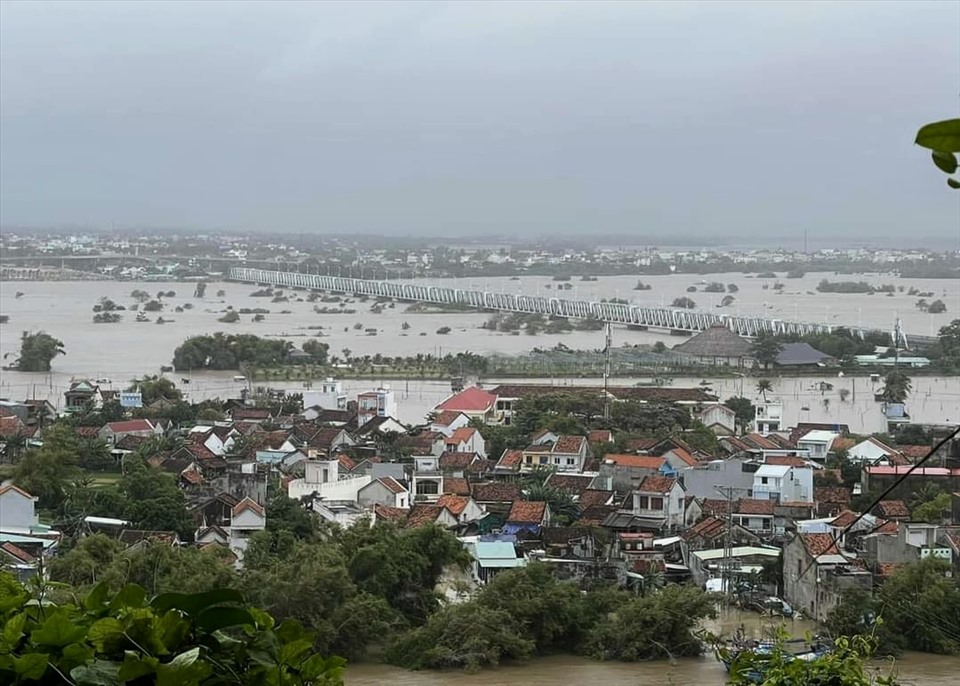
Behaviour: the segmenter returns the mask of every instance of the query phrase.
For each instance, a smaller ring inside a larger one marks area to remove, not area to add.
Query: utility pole
[[[603,407],[604,419],[609,421],[610,417],[610,401],[608,389],[611,372],[611,358],[612,336],[612,325],[608,322],[605,328],[604,368],[603,378],[604,380],[604,405]]]
[[[732,552],[733,548],[733,504],[736,494],[740,492],[748,493],[750,489],[724,486],[714,486],[715,490],[727,499],[726,516],[726,527],[724,541],[724,555],[721,565],[722,590],[729,602],[732,593],[733,569],[734,565]]]

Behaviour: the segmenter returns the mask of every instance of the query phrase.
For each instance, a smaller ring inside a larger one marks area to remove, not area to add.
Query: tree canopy
[[[66,354],[63,342],[43,331],[33,332],[23,332],[21,336],[21,343],[20,354],[16,364],[17,370],[23,372],[51,372],[51,363],[59,355]]]
[[[202,369],[206,368],[220,370],[239,370],[243,365],[267,366],[280,364],[294,347],[290,341],[278,339],[267,339],[249,334],[226,334],[218,332],[211,335],[202,335],[189,338],[174,351],[173,364],[176,370]]]

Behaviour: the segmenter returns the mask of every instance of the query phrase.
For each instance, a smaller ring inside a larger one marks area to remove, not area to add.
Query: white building
[[[304,462],[304,478],[291,481],[287,488],[288,497],[298,500],[312,494],[323,500],[347,500],[356,501],[360,489],[370,483],[373,478],[369,475],[348,476],[341,478],[339,472],[339,458],[328,459],[310,458]]]
[[[394,393],[390,386],[386,385],[374,390],[358,394],[358,412],[357,425],[362,427],[366,422],[375,417],[396,417],[398,409]]]
[[[822,430],[811,430],[797,441],[797,447],[802,450],[807,450],[811,460],[825,461],[833,443],[840,434],[834,432]]]
[[[343,410],[347,408],[347,397],[343,390],[342,383],[333,379],[328,377],[320,385],[318,389],[305,390],[303,393],[303,408],[320,407],[324,409]]]
[[[762,435],[777,432],[781,430],[783,421],[783,404],[779,401],[762,401],[755,406],[755,417],[756,431]]]
[[[810,502],[813,498],[813,470],[809,467],[764,464],[754,473],[753,488],[753,499],[769,499],[781,502]]]
[[[257,533],[265,530],[266,522],[266,517],[264,508],[249,497],[244,497],[231,511],[231,522],[228,532],[229,540],[228,545],[230,549],[238,557],[238,565],[241,563],[250,538]]]
[[[889,458],[900,453],[897,450],[887,445],[881,441],[873,437],[869,437],[855,445],[848,450],[848,458],[852,463],[873,465],[889,463]]]

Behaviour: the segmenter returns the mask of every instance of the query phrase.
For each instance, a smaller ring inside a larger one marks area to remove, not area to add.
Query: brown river
[[[722,664],[709,654],[703,657],[636,663],[600,662],[573,656],[555,656],[535,659],[527,663],[506,665],[472,674],[456,671],[439,672],[435,671],[413,672],[378,663],[361,663],[348,666],[346,673],[346,686],[372,686],[382,684],[393,686],[530,686],[593,684],[600,686],[639,686],[667,684],[688,685],[723,685],[726,673]],[[908,652],[896,660],[894,667],[902,686],[960,686],[960,658]],[[757,636],[771,631],[771,621],[754,613],[730,610],[719,620],[710,623],[705,627],[713,632],[729,635],[742,625],[748,635]],[[810,622],[799,621],[784,623],[792,636],[800,637],[814,628]],[[877,675],[889,673],[891,663],[878,660],[871,665],[871,671]]]

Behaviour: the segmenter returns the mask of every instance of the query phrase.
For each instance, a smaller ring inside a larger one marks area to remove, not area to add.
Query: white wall
[[[34,501],[30,498],[24,496],[15,490],[11,489],[0,496],[0,529],[7,532],[14,533],[20,531],[29,533],[31,526],[36,525],[39,520],[35,514]]]
[[[359,489],[373,481],[370,475],[343,478],[335,482],[322,483],[310,482],[305,479],[298,479],[291,482],[288,487],[288,497],[298,499],[316,492],[319,498],[330,500],[349,500],[356,501]]]

